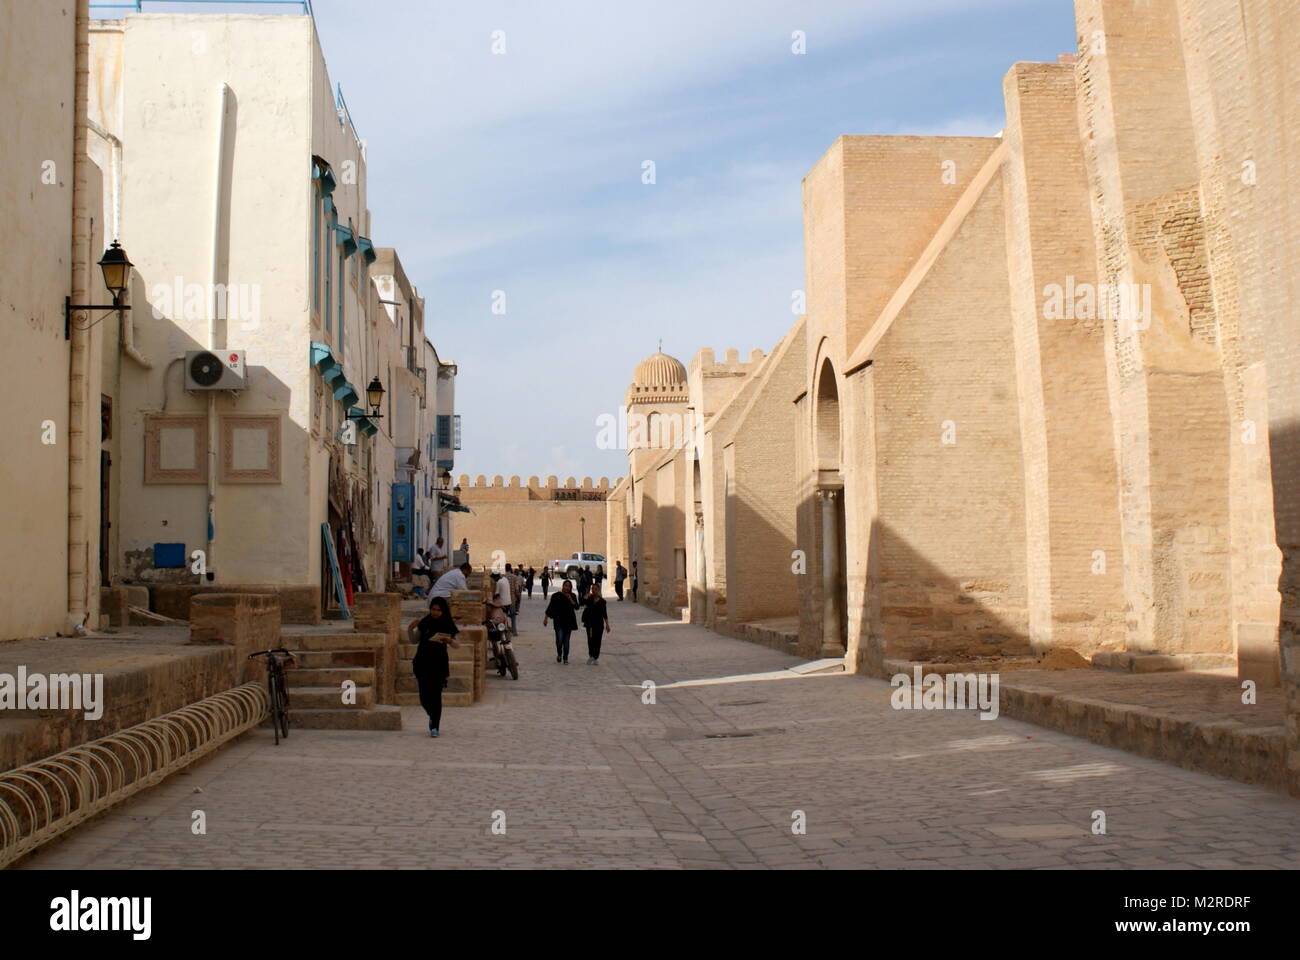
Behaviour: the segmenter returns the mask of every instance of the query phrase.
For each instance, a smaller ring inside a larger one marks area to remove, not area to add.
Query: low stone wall
[[[487,632],[485,626],[461,626],[457,639],[460,647],[448,649],[449,661],[472,660],[474,664],[473,673],[473,701],[479,701],[485,692],[487,653]]]
[[[108,619],[109,627],[124,627],[130,625],[130,614],[129,610],[130,600],[127,590],[122,587],[102,587],[100,591],[100,615]]]
[[[382,647],[375,648],[375,690],[376,702],[382,704],[397,704],[397,662],[399,655],[398,646],[403,643],[401,617],[401,595],[397,593],[359,593],[354,595],[353,615],[356,633],[382,635],[387,639]]]
[[[211,594],[272,595],[280,599],[281,623],[316,624],[321,623],[319,587],[312,585],[184,584],[180,585],[152,585],[149,589],[151,611],[178,620],[188,619],[190,599],[197,595]]]
[[[229,689],[237,668],[233,646],[192,647],[174,638],[166,642],[132,639],[106,644],[102,637],[62,638],[52,641],[21,641],[0,646],[0,672],[12,674],[20,663],[31,673],[103,674],[103,715],[96,719],[86,719],[84,711],[65,710],[9,711],[0,712],[0,770],[6,770],[107,735]]]
[[[485,598],[482,592],[473,589],[462,591],[453,591],[449,605],[452,618],[458,626],[483,624],[485,617]]]
[[[1018,688],[1004,681],[1000,690],[1000,709],[1003,715],[1088,739],[1095,743],[1124,750],[1168,763],[1282,791],[1289,789],[1285,779],[1287,745],[1280,727],[1251,727],[1234,720],[1203,722],[1164,713],[1144,706],[1063,695],[1049,691]]]
[[[205,645],[225,644],[233,647],[235,656],[234,675],[229,686],[262,679],[265,675],[264,663],[247,660],[251,653],[280,646],[281,611],[279,598],[274,596],[234,594],[205,594],[191,597],[187,618],[190,622],[190,643]]]

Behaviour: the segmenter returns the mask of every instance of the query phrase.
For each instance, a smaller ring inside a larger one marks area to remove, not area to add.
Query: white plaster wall
[[[73,194],[74,8],[72,4],[5,2],[0,7],[0,129],[5,130],[3,175],[0,179],[0,217],[10,238],[0,271],[0,346],[11,361],[5,365],[9,409],[0,421],[0,520],[4,549],[0,551],[0,581],[9,600],[0,604],[0,639],[46,634],[62,627],[67,608],[68,347],[64,339],[63,301],[70,292]],[[57,443],[42,444],[42,422],[53,421]],[[53,161],[53,183],[42,184],[42,164]]]
[[[137,345],[156,365],[149,373],[124,366],[120,389],[122,551],[182,540],[190,551],[205,545],[206,489],[203,485],[143,485],[143,416],[154,411],[204,413],[207,397],[184,393],[182,364],[170,361],[208,345],[207,310],[189,311],[175,301],[176,284],[210,284],[215,154],[221,83],[231,86],[226,138],[227,205],[217,281],[257,290],[258,311],[218,325],[217,346],[248,351],[248,387],[241,395],[219,394],[217,412],[281,413],[282,484],[216,486],[216,546],[208,564],[220,582],[304,583],[318,580],[319,534],[309,502],[323,485],[313,482],[309,362],[310,289],[312,30],[308,18],[169,14],[126,17],[120,82],[125,111],[111,119],[124,144],[123,243],[137,268],[133,294]],[[101,71],[102,102],[108,105],[113,77]],[[169,309],[157,317],[151,306]]]

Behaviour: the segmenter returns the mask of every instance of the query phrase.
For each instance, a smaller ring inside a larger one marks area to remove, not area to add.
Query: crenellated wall
[[[460,501],[473,512],[456,514],[456,547],[462,537],[468,540],[472,562],[490,564],[499,550],[501,561],[540,568],[552,559],[566,557],[585,546],[587,552],[604,553],[608,533],[607,499],[613,487],[608,478],[541,477],[494,477],[462,475],[458,480]]]

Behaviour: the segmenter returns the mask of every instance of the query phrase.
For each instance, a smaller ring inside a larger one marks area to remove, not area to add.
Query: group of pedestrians
[[[426,568],[415,572],[429,576],[429,614],[408,624],[408,640],[418,645],[412,666],[417,681],[420,703],[428,715],[430,737],[439,738],[443,694],[450,674],[447,648],[459,646],[456,639],[459,629],[451,617],[449,599],[453,591],[466,590],[473,568],[468,559],[468,545],[464,542],[450,559],[458,564],[447,570],[447,557],[440,537],[431,551],[419,551]],[[594,571],[584,567],[573,579],[563,579],[560,591],[550,595],[542,621],[542,626],[554,629],[557,663],[568,664],[571,636],[581,622],[587,635],[588,665],[598,665],[604,635],[611,633],[607,602],[601,593],[605,575],[603,564]],[[553,576],[545,566],[538,577],[536,570],[508,562],[501,573],[492,573],[493,587],[488,604],[491,616],[508,617],[512,636],[518,636],[517,620],[524,593],[531,597],[534,581],[540,581],[543,597],[547,597]],[[630,597],[637,601],[637,561],[632,561],[630,571],[618,560],[614,574],[614,588],[620,603],[624,598],[624,585],[630,579]]]
[[[567,664],[569,660],[571,635],[577,629],[579,618],[586,631],[589,657],[586,664],[594,666],[598,663],[603,635],[611,632],[606,601],[602,596],[599,582],[593,581],[584,596],[575,593],[572,580],[565,579],[560,591],[551,596],[543,617],[543,627],[553,624],[555,636],[557,663]]]

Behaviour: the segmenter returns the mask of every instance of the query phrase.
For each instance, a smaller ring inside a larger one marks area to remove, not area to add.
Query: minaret
[[[644,468],[663,452],[665,444],[671,444],[674,438],[687,436],[688,396],[687,371],[680,361],[662,352],[660,339],[660,349],[637,365],[625,398],[628,435],[629,476],[639,478]]]

